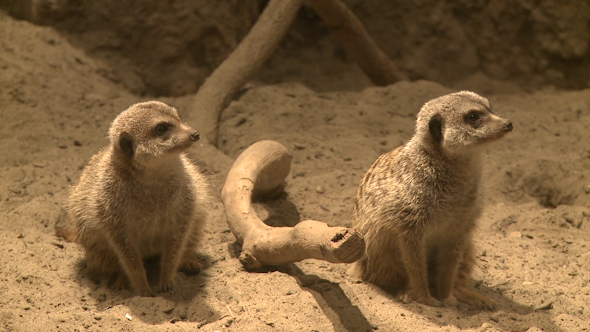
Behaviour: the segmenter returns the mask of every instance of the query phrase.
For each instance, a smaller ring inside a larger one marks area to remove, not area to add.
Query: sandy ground
[[[374,286],[350,279],[347,266],[310,260],[257,273],[246,272],[236,258],[240,250],[228,228],[219,194],[232,161],[250,144],[263,139],[275,139],[289,148],[295,158],[285,195],[275,200],[256,204],[259,214],[271,225],[292,225],[300,220],[313,218],[334,225],[348,225],[357,183],[378,155],[403,143],[412,135],[415,115],[423,102],[453,90],[428,81],[404,82],[382,88],[368,88],[358,92],[315,92],[298,83],[251,87],[224,112],[220,126],[220,149],[195,144],[189,155],[210,177],[215,198],[201,255],[207,267],[197,276],[178,275],[176,290],[151,298],[136,297],[129,291],[117,292],[87,279],[81,247],[56,238],[53,227],[66,200],[69,186],[76,182],[87,160],[107,143],[106,134],[110,121],[121,111],[144,98],[130,93],[111,80],[111,69],[84,54],[54,30],[19,21],[0,13],[0,274],[0,331],[372,331],[587,331],[590,327],[590,144],[587,130],[590,126],[590,90],[568,92],[548,90],[525,94],[487,94],[498,113],[513,120],[515,131],[489,149],[486,166],[486,206],[476,237],[478,252],[474,283],[479,291],[495,299],[499,308],[497,312],[478,311],[463,307],[434,308],[418,304],[403,305]],[[176,107],[194,128],[190,96],[160,99]]]

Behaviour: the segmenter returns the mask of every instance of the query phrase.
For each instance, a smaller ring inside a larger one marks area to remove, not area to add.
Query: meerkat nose
[[[511,121],[508,121],[508,122],[504,124],[504,130],[507,132],[511,132],[513,130],[513,126]]]
[[[190,137],[191,141],[198,141],[200,138],[200,134],[197,132],[193,132],[195,133],[191,133]]]

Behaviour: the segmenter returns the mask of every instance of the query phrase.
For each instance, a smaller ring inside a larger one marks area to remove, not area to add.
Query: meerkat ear
[[[430,119],[429,124],[429,131],[433,139],[436,143],[440,143],[441,142],[443,137],[442,126],[442,119],[440,115],[436,114]]]
[[[125,155],[131,159],[132,159],[135,153],[134,145],[132,140],[129,134],[125,132],[123,132],[120,137],[119,140],[119,145],[122,151]]]

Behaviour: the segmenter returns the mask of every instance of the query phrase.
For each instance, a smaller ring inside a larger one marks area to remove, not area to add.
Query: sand
[[[404,305],[378,288],[349,277],[349,266],[310,260],[257,272],[246,272],[237,259],[239,248],[230,232],[219,195],[232,161],[250,144],[265,139],[280,141],[295,157],[284,196],[256,204],[259,215],[273,226],[289,226],[305,219],[317,219],[332,225],[349,226],[355,191],[365,171],[379,155],[398,146],[411,137],[416,113],[425,101],[454,90],[429,81],[402,82],[386,87],[368,87],[353,91],[317,92],[298,82],[271,85],[253,84],[224,111],[220,124],[220,149],[197,143],[189,151],[190,158],[204,170],[211,182],[214,199],[201,255],[206,268],[196,277],[179,273],[174,291],[151,298],[135,296],[131,291],[117,291],[87,278],[82,248],[54,236],[54,226],[67,199],[69,186],[75,184],[90,157],[108,143],[106,132],[115,115],[134,103],[150,99],[123,88],[107,65],[74,46],[53,28],[37,26],[0,13],[0,276],[0,331],[451,331],[584,331],[590,329],[590,136],[590,90],[566,91],[547,89],[528,92],[486,94],[496,111],[514,122],[514,131],[488,148],[486,159],[484,212],[475,236],[478,252],[473,284],[478,290],[496,300],[499,309],[495,312],[472,310],[464,306],[436,308],[414,303]],[[191,109],[192,95],[157,98],[176,107],[191,126],[200,127],[191,121],[198,110]],[[335,91],[344,84],[335,79]]]

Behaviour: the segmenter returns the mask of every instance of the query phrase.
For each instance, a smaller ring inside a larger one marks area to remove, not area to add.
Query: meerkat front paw
[[[128,280],[127,276],[123,273],[118,273],[115,281],[111,285],[110,287],[115,290],[120,290],[127,289],[128,287]]]
[[[491,311],[496,311],[497,307],[494,301],[490,298],[486,296],[465,288],[461,288],[454,291],[454,294],[457,300],[470,306],[475,307],[479,309],[483,309]]]
[[[148,288],[137,292],[140,296],[145,297],[155,297],[156,295],[154,291],[150,288]]]
[[[149,286],[150,285],[145,285],[141,287],[134,287],[136,292],[139,296],[146,297],[155,297],[156,294],[155,293]]]
[[[459,302],[455,297],[456,296],[450,295],[449,297],[441,301],[444,306],[447,307],[451,307],[456,306],[460,303]]]
[[[116,280],[111,284],[109,286],[111,289],[119,291],[130,288],[130,282],[126,274],[121,272],[116,275]],[[141,286],[131,287],[139,296],[148,297],[154,297],[155,295],[154,291],[150,288],[147,283]]]
[[[444,306],[443,302],[442,302],[431,296],[427,294],[425,295],[421,295],[413,293],[409,291],[401,295],[400,299],[403,303],[408,304],[412,302],[413,301],[423,304],[435,307],[440,307]]]
[[[168,292],[172,290],[174,286],[174,283],[171,281],[160,281],[157,286],[156,288],[158,292]]]
[[[155,293],[148,284],[147,281],[143,284],[137,285],[133,287],[134,289],[140,296],[145,297],[153,297],[156,295]]]
[[[185,255],[182,260],[179,267],[179,270],[189,275],[195,275],[199,273],[200,271],[204,266],[196,257],[188,255]]]

